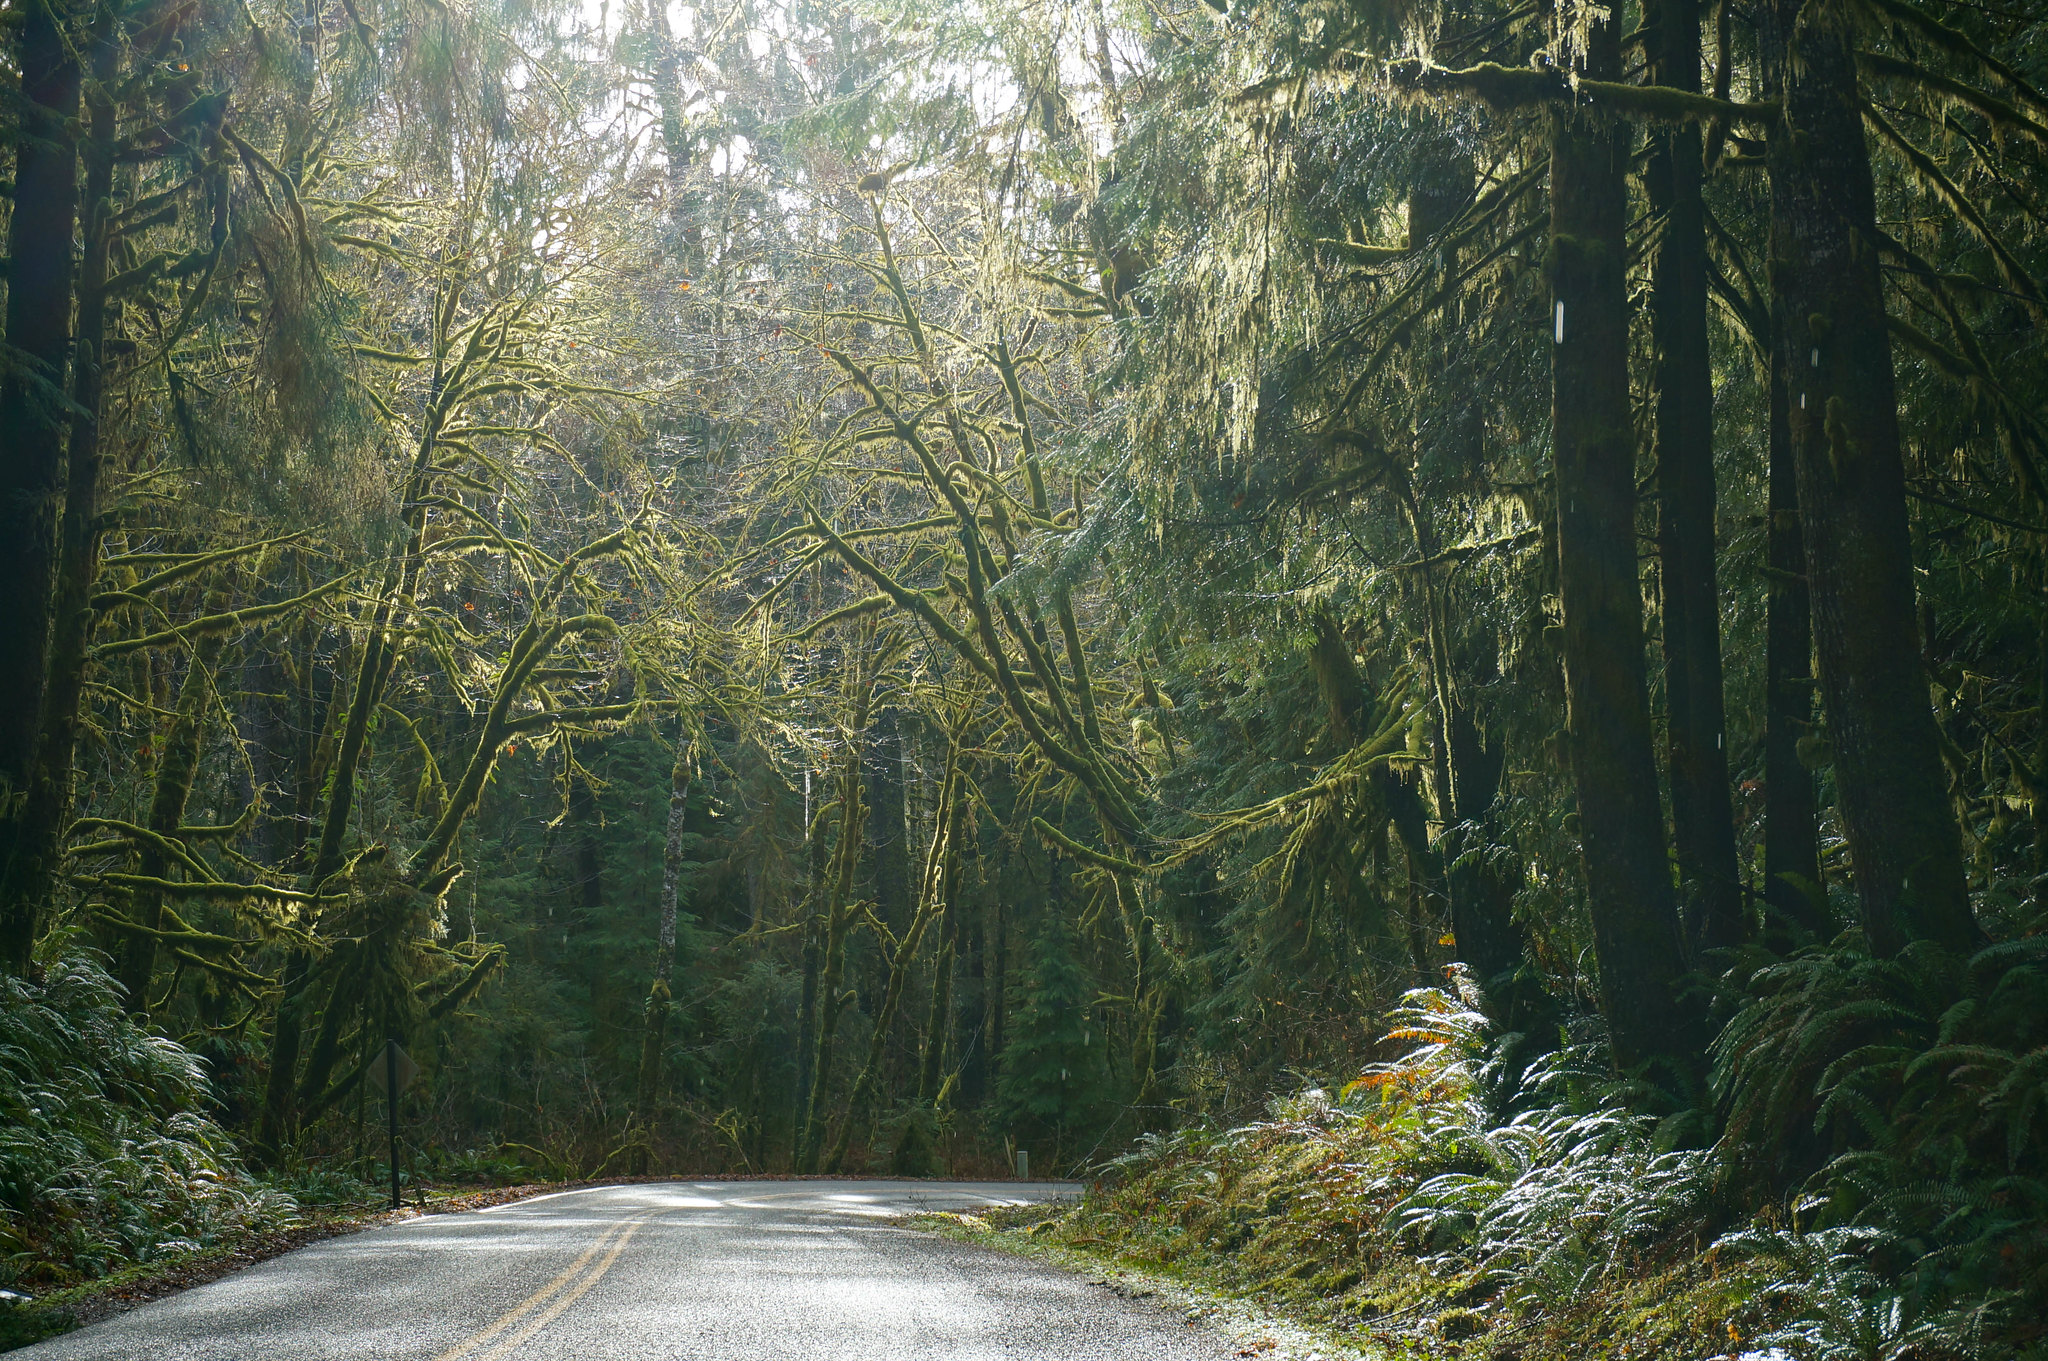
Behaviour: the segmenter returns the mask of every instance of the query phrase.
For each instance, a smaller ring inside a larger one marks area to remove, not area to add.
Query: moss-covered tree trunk
[[[866,1057],[852,1089],[823,1170],[829,1173],[841,1172],[853,1142],[866,1122],[869,1104],[879,1092],[890,1031],[897,1016],[922,938],[934,919],[946,911],[945,893],[954,877],[947,871],[952,852],[952,834],[958,825],[952,811],[960,797],[959,748],[956,741],[943,778],[940,803],[924,865],[913,918],[899,936],[888,958],[887,978],[876,1014]]]
[[[1434,772],[1440,832],[1431,861],[1422,861],[1425,902],[1433,891],[1447,900],[1456,956],[1482,988],[1494,1020],[1511,1029],[1527,1022],[1517,978],[1526,960],[1526,941],[1511,909],[1516,885],[1494,853],[1498,830],[1491,817],[1505,762],[1497,743],[1489,743],[1472,710],[1469,696],[1477,668],[1454,660],[1450,573],[1436,565],[1442,545],[1430,508],[1412,486],[1401,497],[1415,549],[1434,716]],[[1468,474],[1482,467],[1485,455],[1484,411],[1471,392],[1443,380],[1453,372],[1452,358],[1463,314],[1459,299],[1447,303],[1435,351],[1421,361],[1414,390],[1432,394],[1429,411],[1417,420],[1417,444],[1438,463]],[[1409,232],[1411,250],[1435,241],[1472,199],[1475,174],[1471,154],[1440,133],[1425,141],[1410,179]],[[1433,245],[1439,268],[1447,273],[1459,267],[1455,246]],[[1415,815],[1394,806],[1403,799],[1397,792],[1391,804],[1405,848],[1414,840],[1400,825]]]
[[[397,662],[396,652],[384,635],[390,621],[392,596],[405,576],[399,564],[393,564],[385,584],[384,601],[373,608],[372,626],[358,662],[336,755],[327,783],[325,810],[311,868],[304,883],[316,892],[342,867],[346,831],[368,738],[370,717]],[[264,1101],[258,1127],[258,1147],[273,1156],[296,1136],[298,1121],[295,1090],[302,1053],[314,959],[309,949],[294,949],[288,954],[280,978],[280,997],[272,1023]]]
[[[1713,390],[1707,319],[1706,239],[1702,194],[1702,138],[1697,124],[1682,122],[1652,126],[1645,180],[1656,232],[1650,310],[1654,348],[1655,432],[1667,722],[1667,762],[1673,833],[1687,937],[1696,951],[1739,945],[1746,919],[1738,870],[1727,764],[1717,571]],[[1644,10],[1652,83],[1697,94],[1702,87],[1699,0],[1653,0]]]
[[[24,966],[62,862],[65,830],[73,815],[76,747],[88,660],[97,613],[91,602],[105,528],[99,499],[104,457],[100,420],[106,382],[107,282],[113,237],[112,198],[119,128],[113,88],[124,46],[114,12],[102,8],[94,22],[89,60],[92,85],[85,98],[87,136],[83,144],[87,211],[76,293],[76,342],[71,368],[71,418],[65,445],[63,506],[57,525],[53,579],[50,584],[48,645],[39,708],[20,716],[35,720],[35,750],[29,779],[12,805],[3,798],[12,775],[0,774],[0,898],[0,969]],[[12,522],[0,510],[0,536]],[[19,637],[0,632],[11,650]]]
[[[1893,365],[1875,228],[1875,201],[1849,15],[1839,8],[1773,0],[1770,44],[1782,91],[1782,119],[1769,138],[1773,289],[1818,666],[1840,815],[1870,946],[1888,956],[1916,937],[1967,950],[1978,940],[1921,651]]]
[[[1813,698],[1811,621],[1796,473],[1792,453],[1782,325],[1774,325],[1767,379],[1768,445],[1765,768],[1763,847],[1765,907],[1772,918],[1767,934],[1780,945],[1791,943],[1787,925],[1815,934],[1825,934],[1826,920],[1821,904],[1816,787],[1800,746],[1813,732]]]
[[[10,45],[17,81],[5,339],[10,354],[0,378],[0,617],[0,843],[0,970],[26,972],[47,896],[35,890],[48,871],[17,873],[16,856],[37,854],[23,804],[34,780],[49,659],[65,456],[64,396],[72,343],[73,241],[79,198],[77,141],[82,79],[74,7],[63,0],[33,0],[16,13]]]
[[[945,1062],[950,1049],[952,982],[956,952],[957,919],[948,906],[943,911],[940,926],[942,942],[934,962],[931,993],[920,1060],[917,1098],[920,1105],[930,1107],[937,1103],[943,1081]]]
[[[953,977],[962,927],[962,913],[956,907],[963,880],[962,869],[967,830],[968,800],[956,797],[948,809],[947,848],[944,862],[938,925],[942,943],[934,963],[931,998],[920,1065],[918,1102],[927,1107],[937,1105],[943,1092],[945,1063],[950,1052],[953,1026]]]
[[[818,988],[816,993],[812,1075],[803,1113],[802,1134],[797,1150],[796,1171],[803,1173],[816,1171],[826,1135],[832,1061],[837,1028],[848,994],[842,992],[848,942],[856,911],[853,890],[864,839],[862,745],[867,726],[873,676],[849,679],[849,717],[843,733],[846,748],[838,778],[837,832],[820,911]]]
[[[913,909],[903,765],[903,750],[900,715],[893,707],[885,707],[877,713],[865,746],[866,860],[868,881],[879,917],[895,932],[905,929]]]
[[[164,735],[145,825],[159,839],[142,843],[137,860],[138,874],[146,880],[164,881],[173,868],[167,845],[176,842],[197,777],[207,717],[215,702],[216,667],[226,640],[225,632],[202,635],[192,648],[173,721]],[[163,929],[164,890],[146,885],[137,889],[129,916],[141,930],[130,934],[123,943],[116,970],[130,1012],[146,1013],[148,989],[159,953],[157,937],[149,933]],[[224,593],[209,594],[203,612],[211,614],[225,609],[228,603]]]
[[[1558,557],[1569,748],[1602,1000],[1616,1060],[1625,1069],[1659,1060],[1689,1071],[1702,1061],[1702,1040],[1683,997],[1684,951],[1665,847],[1645,678],[1642,609],[1636,546],[1635,438],[1631,420],[1625,238],[1630,138],[1625,124],[1569,106],[1551,113],[1552,408]],[[1583,74],[1598,81],[1620,78],[1621,48],[1618,18],[1589,28]]]
[[[657,907],[658,931],[649,991],[644,1011],[645,1025],[638,1064],[631,1124],[639,1140],[631,1157],[633,1174],[642,1176],[648,1171],[649,1145],[659,1097],[663,1053],[671,1009],[671,983],[676,947],[685,824],[694,771],[694,748],[686,733],[679,737],[676,756],[672,767],[670,795],[664,831],[662,879]]]
[[[2048,583],[2044,581],[2037,670],[2036,735],[2031,813],[2033,839],[2032,856],[2033,878],[2030,887],[2030,896],[2037,909],[2048,909],[2048,787],[2048,725]],[[2040,569],[2048,577],[2048,561]]]
[[[1426,924],[1448,898],[1445,865],[1440,851],[1428,834],[1430,812],[1415,782],[1384,766],[1374,772],[1374,785],[1402,851],[1409,879],[1411,960],[1420,987],[1435,983]],[[1314,618],[1315,640],[1310,659],[1328,714],[1332,734],[1343,748],[1350,748],[1369,737],[1373,725],[1366,711],[1366,699],[1348,641],[1334,615],[1323,610]],[[1468,941],[1455,937],[1461,950],[1468,947]],[[1483,934],[1483,928],[1474,927],[1475,936]]]
[[[797,1020],[798,1048],[796,1059],[796,1079],[792,1111],[791,1158],[793,1166],[801,1161],[806,1144],[811,1096],[816,1072],[817,1006],[822,958],[822,922],[818,913],[807,908],[804,916],[799,1005]]]

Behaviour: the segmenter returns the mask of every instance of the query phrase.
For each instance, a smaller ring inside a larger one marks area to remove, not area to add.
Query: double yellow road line
[[[490,1324],[453,1347],[438,1354],[431,1361],[500,1361],[545,1327],[595,1285],[615,1263],[635,1234],[657,1211],[653,1211],[608,1227],[597,1240],[559,1275]]]

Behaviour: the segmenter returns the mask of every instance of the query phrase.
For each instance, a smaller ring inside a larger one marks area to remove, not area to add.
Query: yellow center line
[[[608,1252],[574,1287],[564,1292],[551,1304],[515,1334],[480,1357],[477,1361],[499,1361],[546,1326],[594,1286],[616,1261],[648,1217],[644,1216],[629,1223]]]
[[[626,1225],[610,1224],[588,1249],[557,1276],[511,1309],[494,1322],[457,1345],[435,1356],[431,1361],[456,1361],[485,1344],[568,1285],[607,1245],[614,1235],[624,1226],[627,1238],[647,1216]],[[601,1275],[612,1259],[607,1258],[597,1273]]]

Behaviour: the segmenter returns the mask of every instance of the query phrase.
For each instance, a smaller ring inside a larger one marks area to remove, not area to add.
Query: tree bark
[[[1466,690],[1471,679],[1454,664],[1447,579],[1432,565],[1442,546],[1420,494],[1409,484],[1400,493],[1418,559],[1432,702],[1435,706],[1434,773],[1442,829],[1434,850],[1440,892],[1447,898],[1456,955],[1481,987],[1495,1021],[1508,1030],[1528,1023],[1536,1000],[1518,980],[1526,960],[1526,941],[1511,911],[1516,886],[1490,852],[1498,839],[1492,816],[1505,762],[1497,746],[1488,744],[1474,717]],[[1471,200],[1475,172],[1471,157],[1446,135],[1427,141],[1410,178],[1409,235],[1411,250],[1435,238]],[[1485,427],[1482,410],[1470,393],[1437,383],[1428,420],[1418,422],[1417,445],[1432,444],[1435,458],[1466,475],[1483,464]],[[1431,382],[1448,371],[1447,342],[1460,326],[1461,310],[1455,298],[1448,305],[1431,367],[1417,375],[1417,391],[1431,391]],[[1457,268],[1456,253],[1440,246],[1440,268],[1447,274]]]
[[[110,92],[123,51],[113,12],[102,9],[95,22],[91,58],[94,86],[86,102],[88,137],[84,147],[86,201],[95,206],[84,225],[84,244],[77,289],[77,338],[71,397],[75,410],[66,445],[64,504],[57,528],[55,572],[50,599],[49,647],[36,723],[33,771],[11,818],[0,818],[0,843],[7,851],[0,869],[0,970],[25,968],[62,861],[64,834],[73,814],[76,748],[88,653],[97,616],[90,602],[104,536],[98,496],[103,459],[99,420],[105,387],[104,353],[108,314],[105,286],[112,236],[110,218],[118,124]],[[0,795],[9,781],[0,773]]]
[[[823,1170],[835,1174],[843,1170],[845,1158],[865,1117],[867,1105],[879,1085],[888,1039],[921,941],[932,920],[946,911],[945,891],[953,878],[948,869],[954,829],[959,825],[952,812],[960,796],[959,747],[956,740],[948,760],[932,840],[925,860],[917,905],[888,962],[888,978],[876,1015],[866,1058],[852,1090]]]
[[[956,908],[962,881],[962,857],[967,827],[967,800],[956,796],[950,808],[939,925],[942,943],[934,966],[932,993],[921,1062],[918,1101],[928,1107],[938,1104],[944,1085],[944,1064],[949,1051],[953,1021],[953,976],[963,914]]]
[[[1645,678],[1642,606],[1636,548],[1635,444],[1630,405],[1625,267],[1626,185],[1630,140],[1625,125],[1571,108],[1552,111],[1551,169],[1552,397],[1559,572],[1570,754],[1602,1002],[1616,1063],[1625,1070],[1658,1061],[1689,1073],[1703,1060],[1703,1042],[1681,986],[1686,964],[1664,841]],[[1618,19],[1610,19],[1589,29],[1583,74],[1592,79],[1617,80],[1622,67]]]
[[[879,916],[892,931],[904,930],[913,909],[903,770],[903,750],[899,716],[895,708],[884,708],[877,714],[865,746],[864,766],[868,879]]]
[[[77,128],[82,80],[70,7],[57,0],[35,0],[20,13],[13,54],[19,75],[5,336],[12,357],[0,382],[0,582],[0,640],[0,864],[11,879],[17,855],[38,853],[21,805],[34,780],[50,652],[65,448],[65,380],[72,339],[73,239],[78,208]],[[46,895],[11,891],[0,896],[0,968],[19,975],[28,969]]]
[[[645,1007],[645,1022],[631,1123],[640,1140],[631,1160],[634,1175],[646,1175],[648,1160],[647,1136],[652,1127],[659,1094],[663,1050],[671,1008],[670,977],[673,971],[678,922],[684,831],[694,771],[695,748],[687,731],[679,734],[676,755],[672,768],[670,795],[664,834],[663,874],[658,903],[658,934],[648,997]]]
[[[2038,644],[2037,669],[2036,744],[2029,792],[2033,835],[2030,897],[2037,910],[2048,909],[2048,601],[2044,601]],[[2043,563],[2043,574],[2048,576],[2048,563]],[[2048,587],[2044,587],[2044,596],[2048,596]]]
[[[1775,327],[1767,383],[1769,425],[1768,471],[1765,782],[1764,795],[1764,902],[1774,919],[1766,932],[1781,946],[1793,943],[1788,926],[1813,936],[1827,935],[1819,864],[1817,798],[1814,778],[1801,754],[1801,743],[1813,734],[1813,697],[1811,620],[1795,467],[1792,454],[1782,327]]]
[[[347,832],[372,718],[398,662],[401,648],[395,622],[413,597],[428,556],[426,492],[438,475],[434,460],[440,430],[448,415],[446,336],[437,332],[434,339],[438,354],[411,468],[400,497],[406,536],[403,548],[387,561],[379,589],[367,612],[364,644],[350,688],[334,759],[327,772],[324,807],[305,888],[314,892],[343,866]],[[273,1020],[264,1103],[258,1125],[258,1147],[272,1156],[296,1134],[299,1119],[292,1100],[301,1050],[312,958],[306,950],[291,951],[280,978],[280,997]]]
[[[1489,743],[1467,708],[1455,704],[1444,727],[1453,794],[1452,815],[1442,841],[1454,936],[1460,956],[1487,997],[1497,1022],[1509,1029],[1524,1029],[1551,1011],[1539,982],[1530,982],[1524,971],[1528,960],[1525,934],[1513,915],[1513,902],[1520,881],[1494,852],[1501,844],[1496,805],[1507,761],[1498,743]],[[1518,863],[1510,849],[1505,862]]]
[[[958,929],[948,903],[941,925],[942,932],[946,933],[934,963],[931,999],[927,1017],[924,1046],[921,1052],[918,1103],[929,1108],[937,1103],[942,1084],[945,1062],[950,1046],[952,981],[957,946],[952,936]]]
[[[847,746],[838,780],[837,834],[823,901],[812,1081],[805,1110],[796,1170],[801,1173],[815,1172],[826,1134],[826,1108],[830,1092],[831,1063],[838,1024],[847,996],[841,992],[849,936],[855,913],[853,887],[863,844],[862,743],[867,727],[873,677],[857,675],[850,678],[849,715],[843,736]],[[854,664],[865,669],[864,657]]]
[[[1651,128],[1646,184],[1658,228],[1650,307],[1655,354],[1655,427],[1667,722],[1667,759],[1673,832],[1687,938],[1695,952],[1738,946],[1746,932],[1727,768],[1716,558],[1716,504],[1713,395],[1707,320],[1707,286],[1701,131],[1685,121]],[[1651,0],[1643,12],[1651,47],[1650,82],[1699,94],[1701,58],[1698,0]]]
[[[1772,0],[1767,49],[1782,89],[1782,119],[1769,138],[1773,294],[1780,370],[1786,391],[1818,667],[1841,819],[1869,944],[1883,956],[1918,938],[1966,951],[1979,941],[1921,653],[1894,374],[1875,233],[1875,204],[1852,37],[1846,15],[1835,8]]]
[[[791,1149],[792,1168],[800,1164],[807,1146],[808,1119],[816,1069],[817,1010],[824,932],[822,911],[830,862],[823,833],[825,818],[822,773],[805,770],[804,800],[808,887],[803,904],[802,974],[797,1028],[798,1038]],[[815,786],[819,803],[813,802]]]
[[[147,829],[168,840],[176,842],[199,770],[203,734],[215,691],[214,670],[226,641],[225,634],[204,634],[193,647],[181,688],[176,715],[164,736],[146,822]],[[148,1011],[147,993],[158,955],[157,937],[136,932],[125,939],[116,970],[130,1011],[141,1014]],[[162,928],[164,898],[160,889],[141,889],[134,897],[131,915],[137,924],[152,931]],[[157,843],[145,843],[138,856],[138,872],[149,879],[165,879],[171,869],[171,859]],[[227,608],[226,594],[216,591],[208,595],[201,611],[211,613]]]

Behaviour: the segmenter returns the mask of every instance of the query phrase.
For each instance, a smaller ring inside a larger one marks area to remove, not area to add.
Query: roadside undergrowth
[[[1930,1358],[1949,1354],[1878,1322],[1859,1330],[1855,1311],[1874,1318],[1886,1307],[1879,1281],[1830,1278],[1826,1262],[1845,1263],[1839,1233],[1789,1233],[1729,1212],[1729,1178],[1716,1150],[1666,1147],[1659,1123],[1629,1111],[1600,1079],[1596,1054],[1568,1049],[1537,1060],[1501,1100],[1497,1058],[1473,994],[1420,989],[1394,1014],[1390,1038],[1409,1046],[1398,1061],[1375,1065],[1335,1094],[1312,1088],[1273,1102],[1260,1122],[1156,1136],[1102,1169],[1079,1204],[1003,1211],[962,1222],[983,1240],[1166,1276],[1254,1302],[1345,1347],[1378,1356],[1472,1357],[1476,1361],[1724,1356]]]
[[[236,1139],[213,1118],[215,1103],[204,1063],[188,1049],[140,1024],[122,1005],[120,991],[95,954],[55,952],[34,978],[0,977],[0,1350],[27,1344],[147,1299],[188,1287],[311,1241],[384,1221],[384,1189],[337,1170],[299,1165],[259,1177],[244,1165]],[[407,1186],[408,1215],[427,1209],[466,1209],[551,1188],[433,1191],[415,1181]]]

